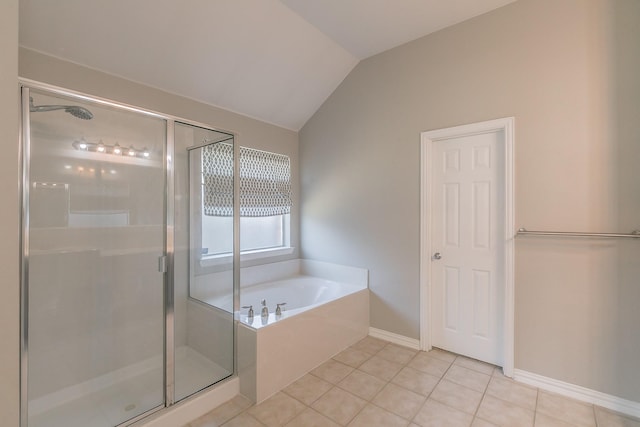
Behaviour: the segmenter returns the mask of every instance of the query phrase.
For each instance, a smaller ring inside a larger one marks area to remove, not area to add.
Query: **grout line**
[[[423,405],[424,406],[431,396],[435,390],[444,378],[449,370],[450,370],[458,356],[456,356],[451,362],[447,362],[449,363],[449,367],[445,371],[440,377],[440,378],[432,390],[429,394]],[[436,400],[436,402],[460,412],[465,413],[465,412],[457,408],[454,408],[442,402]],[[424,352],[424,353],[428,355],[428,352]]]
[[[247,411],[246,415],[250,417],[252,419],[258,422],[261,426],[265,426],[266,427],[266,423],[265,425],[261,420],[258,419]],[[225,425],[221,426],[224,427],[224,426]],[[229,422],[228,420],[227,422]]]
[[[399,417],[405,420],[408,418],[399,415],[394,412],[380,406],[373,401],[386,387],[387,385],[392,384],[398,387],[408,391],[414,392],[399,385],[391,382],[399,373],[403,369],[399,369],[401,370],[396,374],[389,380],[385,384],[369,401],[369,403],[383,410]],[[407,420],[412,423],[412,419],[416,416],[415,415]],[[424,402],[420,405],[420,409],[424,403]],[[425,396],[419,395],[423,397]],[[426,403],[426,397],[425,400]]]
[[[349,391],[344,389],[338,385],[341,380],[334,384],[316,375],[314,375],[310,370],[307,374],[311,375],[331,385],[331,388],[330,388],[315,399],[308,405],[306,403],[301,401],[294,396],[292,396],[287,393],[283,391],[286,395],[296,400],[304,405],[309,408],[315,411],[315,409],[310,405],[312,405],[319,400],[326,394],[334,388],[336,387],[361,399],[370,404],[371,400],[367,400],[363,399],[359,396],[357,396]],[[344,350],[351,349],[357,350],[369,355],[370,356],[356,367],[347,364],[334,359],[334,358],[328,359],[352,368],[352,370],[345,378],[356,370],[364,373],[367,373],[363,371],[359,371],[359,367],[376,355],[390,343],[387,343],[379,349],[373,354],[368,351],[363,350],[358,348],[354,348],[353,345]],[[365,405],[347,422],[351,422],[366,406],[366,403]],[[323,414],[319,413],[323,416],[329,419],[332,419]],[[379,379],[381,378],[375,377]],[[380,389],[384,388],[384,386]],[[378,395],[376,394],[374,397]]]
[[[482,396],[479,403],[474,412],[473,416],[474,420],[477,416],[478,411],[484,400],[488,389],[489,383],[490,383],[493,376],[493,375],[491,375],[488,382],[487,383],[482,394]],[[492,372],[492,374],[495,370],[495,368]]]
[[[450,362],[436,357],[430,357],[441,362],[448,363],[448,367],[439,377],[430,373],[418,369],[416,370],[422,374],[438,379],[431,391],[425,395],[419,393],[404,386],[393,382],[404,368],[410,367],[411,369],[415,369],[408,365],[423,352],[427,357],[429,352],[419,351],[405,363],[397,362],[380,357],[385,361],[394,362],[402,367],[390,379],[386,380],[377,376],[359,369],[362,365],[393,343],[387,343],[373,354],[367,351],[356,349],[369,355],[365,360],[356,367],[344,363],[334,359],[335,362],[345,365],[352,369],[346,377],[356,371],[373,377],[383,382],[382,386],[371,398],[367,399],[360,397],[338,385],[339,382],[334,384],[318,376],[313,374],[309,370],[308,374],[329,384],[331,387],[308,404],[281,390],[286,395],[303,404],[305,409],[308,408],[324,417],[328,417],[311,406],[331,390],[336,387],[359,398],[366,403],[345,423],[353,422],[369,404],[390,413],[410,423],[412,423],[416,416],[422,409],[432,395],[434,390],[439,386],[453,366],[461,366],[456,363],[465,356],[457,355]],[[423,400],[415,414],[410,418],[406,418],[396,413],[373,402],[390,383],[402,389],[419,395]],[[473,414],[466,413],[466,412],[436,400],[438,403],[451,408],[462,413],[472,415],[472,421],[479,419],[478,414],[483,401],[487,397],[489,385],[494,378],[501,379],[500,373],[494,368],[490,376],[489,381],[484,388],[480,401]],[[533,426],[537,421],[541,389],[535,388],[536,393],[533,413]],[[265,424],[249,413],[249,409],[257,405],[252,405],[225,422],[225,424],[237,417],[246,412],[251,418],[256,420],[261,425]],[[596,412],[596,405],[591,405],[594,418],[597,427],[599,426]],[[512,402],[506,401],[497,396],[490,395],[495,398],[524,409],[529,409]],[[477,391],[465,385],[454,383],[467,389]],[[304,410],[294,416],[292,420],[299,416]],[[466,368],[475,372],[484,373],[470,368]]]
[[[370,401],[365,401],[365,405],[353,415],[353,417],[348,420],[345,425],[346,426],[354,420],[364,409],[369,403],[373,403]]]
[[[423,395],[407,388],[402,385],[392,382],[400,373],[403,369],[408,367],[414,369],[408,365],[421,353],[427,353],[419,349],[414,356],[409,359],[406,363],[402,364],[402,368],[389,380],[386,383],[372,398],[369,402],[373,405],[387,412],[389,412],[405,420],[408,420],[409,423],[413,423],[416,415],[418,414],[429,398],[433,390],[437,385],[442,377],[439,378],[438,381],[434,387],[427,395]],[[423,398],[424,399],[420,406],[418,410],[412,417],[408,419],[399,415],[394,412],[382,407],[378,405],[373,401],[382,391],[388,384],[392,384],[402,389],[413,393]],[[436,378],[436,376],[427,373],[416,369],[416,370],[422,374],[431,376]]]
[[[336,421],[335,421],[326,415],[313,408],[310,406],[306,406],[306,408],[314,412],[322,417],[334,422],[339,425],[340,424]],[[304,410],[299,414],[295,416],[289,423],[294,419],[304,412]]]
[[[414,358],[423,351],[418,351],[414,356],[405,363],[402,363],[391,361],[382,357],[380,358],[389,362],[396,363],[402,366],[398,372],[392,376],[389,380],[385,380],[369,373],[359,369],[359,367],[354,369],[360,372],[371,376],[384,382],[384,384],[371,398],[367,400],[360,397],[356,396],[365,401],[367,403],[347,422],[352,422],[369,404],[396,416],[411,423],[417,414],[422,408],[431,394],[431,392],[426,396],[420,394],[392,382],[397,376],[403,368],[408,366]],[[398,387],[416,394],[424,398],[424,400],[416,413],[412,417],[408,419],[380,406],[373,401],[389,384],[393,384]],[[388,343],[375,354],[368,359],[367,360],[376,355],[386,347],[393,343]],[[335,386],[353,395],[350,391],[344,389],[336,384]],[[360,366],[365,363],[364,361]]]
[[[383,380],[385,383],[372,397],[372,398],[367,401],[367,403],[377,407],[387,412],[397,415],[393,412],[381,407],[372,401],[386,388],[386,387],[397,375],[402,369],[402,367],[397,373],[388,380]],[[367,405],[366,405],[353,417],[351,421],[357,417],[364,409]],[[372,376],[375,378],[382,380],[381,378],[375,376],[369,373],[363,371],[359,371]],[[387,359],[381,358],[385,361]],[[404,419],[404,417],[399,417]],[[403,367],[407,365],[405,364]]]
[[[535,427],[535,424],[538,412],[538,403],[540,391],[539,388],[536,388],[536,401],[534,407],[534,424],[533,424]]]
[[[320,379],[325,382],[326,382],[332,386],[326,391],[321,394],[315,399],[310,403],[308,404],[302,401],[296,397],[291,395],[283,390],[281,390],[284,394],[288,396],[301,403],[307,407],[311,408],[311,404],[312,405],[316,402],[332,389],[335,385],[310,373],[307,374],[314,376],[316,378]]]

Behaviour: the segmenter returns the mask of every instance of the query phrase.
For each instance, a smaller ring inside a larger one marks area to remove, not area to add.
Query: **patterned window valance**
[[[289,214],[291,206],[290,160],[288,156],[244,147],[240,147],[240,216],[249,217],[260,217]],[[202,161],[204,214],[210,216],[233,216],[233,146],[224,142],[204,147]]]

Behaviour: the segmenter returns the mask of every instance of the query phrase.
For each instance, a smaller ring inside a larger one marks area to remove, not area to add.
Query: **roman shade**
[[[289,214],[291,207],[291,184],[290,161],[289,156],[244,147],[240,147],[240,216],[249,217],[260,217]],[[219,143],[204,147],[202,161],[204,214],[210,216],[233,216],[233,145],[225,143]]]

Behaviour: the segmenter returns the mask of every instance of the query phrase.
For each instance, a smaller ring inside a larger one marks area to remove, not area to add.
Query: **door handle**
[[[158,257],[158,271],[161,273],[165,273],[168,271],[167,266],[167,257],[163,255],[163,256]]]
[[[440,253],[439,252],[435,252],[432,257],[433,260],[440,260],[442,257]]]

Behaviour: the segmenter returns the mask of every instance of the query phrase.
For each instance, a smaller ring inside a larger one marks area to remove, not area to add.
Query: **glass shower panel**
[[[175,315],[175,401],[180,400],[233,374],[234,366],[233,253],[233,135],[180,123],[175,123],[174,179],[175,199],[174,311]],[[217,187],[218,194],[228,203],[224,207],[224,221],[217,227],[209,227],[207,221],[210,217],[208,210],[211,198],[210,188],[212,165],[219,165],[224,163],[229,173],[224,178],[224,183]],[[212,255],[202,242],[212,240],[223,242],[228,251]],[[219,156],[211,156],[211,147],[224,145],[226,154]]]
[[[25,260],[26,271],[28,359],[28,426],[114,426],[164,404],[164,373],[163,362],[164,340],[164,274],[159,272],[158,260],[165,252],[165,156],[166,122],[159,118],[105,105],[31,90],[30,139],[27,155],[29,170],[26,183],[28,219],[25,224],[29,255]]]

